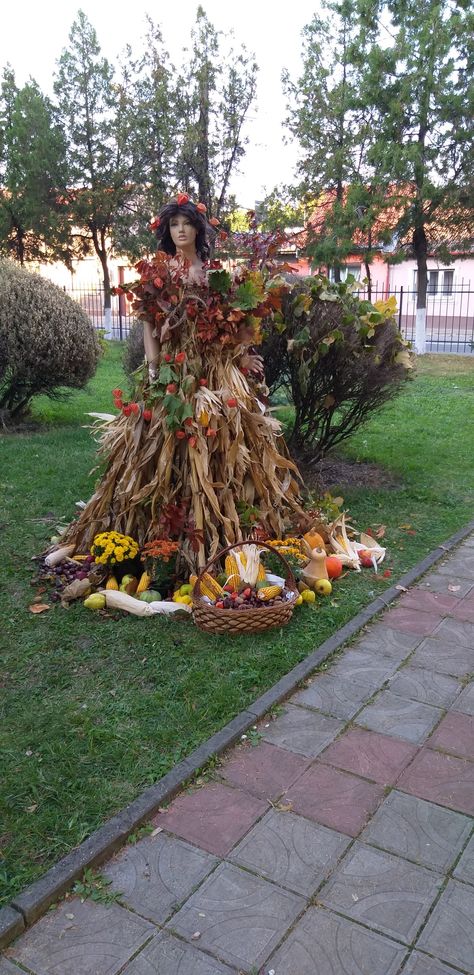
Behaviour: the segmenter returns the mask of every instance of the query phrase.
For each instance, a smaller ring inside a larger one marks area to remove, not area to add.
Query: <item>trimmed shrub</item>
[[[394,298],[373,305],[354,296],[350,282],[331,286],[327,279],[318,276],[313,278],[293,278],[283,304],[284,331],[270,333],[262,347],[267,382],[273,392],[283,386],[287,388],[295,410],[294,420],[288,435],[289,448],[304,461],[316,461],[347,438],[389,399],[395,395],[409,376],[412,365],[407,344],[400,334],[394,314]]]
[[[143,322],[138,319],[133,324],[126,339],[123,357],[123,369],[133,386],[133,380],[132,375],[143,363],[145,355],[144,344],[144,329]]]
[[[95,373],[100,353],[100,344],[90,320],[85,312],[57,286],[8,260],[0,260],[0,414],[17,418],[26,412],[33,397],[39,394],[57,397],[64,387],[82,388]]]

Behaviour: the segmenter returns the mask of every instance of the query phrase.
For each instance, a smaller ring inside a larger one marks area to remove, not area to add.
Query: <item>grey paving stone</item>
[[[416,744],[424,740],[441,718],[443,713],[440,709],[400,697],[387,690],[380,693],[375,700],[364,709],[357,717],[357,724],[370,729],[398,737]]]
[[[410,957],[403,969],[401,975],[456,975],[451,967],[447,967],[442,962],[415,951]]]
[[[441,574],[437,571],[424,577],[417,585],[430,591],[437,592],[447,593],[461,599],[473,589],[474,582],[457,577],[450,574]]]
[[[320,710],[330,715],[343,719],[349,720],[374,693],[373,688],[369,685],[351,680],[345,680],[331,672],[316,676],[308,687],[294,695],[291,699],[292,703],[303,705]]]
[[[418,940],[418,946],[435,955],[444,961],[457,966],[473,975],[474,971],[474,889],[467,885],[450,880]]]
[[[463,678],[474,672],[474,651],[468,648],[442,640],[431,637],[423,641],[415,651],[410,661],[410,665],[431,669],[437,672]]]
[[[453,677],[426,669],[410,666],[402,667],[391,679],[388,686],[392,693],[404,698],[443,708],[447,708],[456,698],[460,690],[460,682]]]
[[[444,872],[449,869],[469,836],[472,828],[472,820],[468,817],[415,797],[393,791],[379,808],[361,836],[361,840],[367,843],[372,843],[386,850],[421,864]]]
[[[233,852],[232,857],[234,861],[283,886],[309,897],[326,877],[350,843],[350,839],[344,835],[289,812],[280,812],[273,810],[256,825]]]
[[[405,860],[361,843],[356,842],[317,897],[321,902],[350,917],[386,934],[409,944],[426,916],[437,894],[443,878],[424,867],[412,864]]]
[[[448,575],[474,581],[474,553],[467,546],[464,551],[456,554],[453,558],[449,559],[446,563],[439,566],[438,572],[443,575]]]
[[[387,657],[380,657],[374,650],[352,649],[345,652],[330,669],[330,674],[342,679],[362,683],[375,691],[382,686],[389,677],[393,675],[398,666],[397,661]]]
[[[224,961],[247,970],[253,966],[257,968],[263,963],[305,906],[305,900],[301,897],[283,890],[233,865],[225,863],[219,866],[213,875],[205,881],[167,925],[188,941],[199,931],[199,947],[210,951]]]
[[[304,915],[265,967],[265,972],[272,971],[277,975],[396,975],[406,950],[384,937],[321,908],[310,908]]]
[[[115,975],[155,931],[153,925],[115,904],[107,906],[87,900],[83,903],[77,898],[71,898],[61,904],[57,910],[44,916],[11,947],[11,957],[38,975]]]
[[[376,651],[378,655],[385,656],[400,662],[406,658],[415,648],[420,643],[421,639],[419,635],[400,631],[389,627],[385,622],[381,621],[370,626],[367,632],[359,638],[355,646],[364,649]]]
[[[179,940],[167,932],[162,931],[156,936],[123,971],[122,975],[232,975],[235,971],[194,947]]]
[[[24,972],[14,964],[7,959],[6,957],[0,958],[0,975],[24,975]]]
[[[470,715],[474,715],[474,682],[470,682],[461,693],[452,706],[452,710],[464,713]]]
[[[469,622],[464,622],[457,619],[450,618],[444,619],[432,633],[432,638],[443,640],[449,643],[453,643],[474,650],[474,624]]]
[[[183,841],[162,833],[154,837],[149,837],[129,846],[103,869],[102,873],[112,881],[111,888],[121,892],[121,902],[149,920],[159,923],[163,923],[179,905],[204,878],[218,862],[216,858],[210,854],[195,848]]]
[[[25,922],[21,913],[9,906],[4,906],[0,911],[0,948],[8,944],[25,929]]]
[[[263,728],[261,732],[263,738],[276,745],[306,756],[315,757],[332,741],[343,727],[343,723],[331,717],[319,714],[302,707],[295,707],[290,704],[285,707],[285,712],[270,724],[269,728]]]
[[[474,885],[474,836],[473,836],[464,851],[455,869],[453,874],[457,879]]]

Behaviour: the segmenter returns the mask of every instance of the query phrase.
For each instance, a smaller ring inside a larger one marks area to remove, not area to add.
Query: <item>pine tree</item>
[[[50,102],[41,92],[35,81],[31,80],[21,88],[17,87],[13,70],[7,66],[4,70],[0,93],[0,251],[11,256],[21,264],[33,261],[46,262],[60,260],[71,266],[71,238],[66,205],[61,192],[65,176],[65,142]]]
[[[439,259],[450,260],[449,239],[458,245],[465,234],[460,226],[465,220],[473,178],[474,138],[472,123],[474,112],[474,87],[472,83],[472,70],[474,58],[474,15],[467,3],[454,0],[388,0],[387,8],[391,16],[390,43],[377,43],[370,53],[361,93],[368,104],[377,105],[380,117],[370,158],[383,180],[399,214],[394,228],[399,242],[399,256],[414,256],[417,263],[417,311],[416,344],[418,351],[425,352],[427,273],[427,255],[434,249],[433,228],[443,229],[446,243],[438,252]]]
[[[136,186],[141,176],[141,141],[135,139],[136,109],[134,105],[135,85],[129,50],[116,72],[107,59],[103,59],[95,30],[80,10],[69,34],[69,48],[62,53],[54,86],[60,115],[68,143],[68,178],[66,191],[71,219],[84,248],[92,247],[101,263],[104,289],[104,325],[107,333],[111,326],[111,288],[109,260],[136,198]]]
[[[176,168],[176,177],[183,190],[197,193],[200,201],[206,204],[209,214],[219,218],[229,203],[229,187],[232,176],[245,152],[246,139],[243,130],[256,94],[257,64],[243,46],[237,55],[228,43],[223,49],[222,37],[209,21],[203,9],[199,6],[189,59],[179,77],[176,88],[177,116],[182,120],[181,139]]]

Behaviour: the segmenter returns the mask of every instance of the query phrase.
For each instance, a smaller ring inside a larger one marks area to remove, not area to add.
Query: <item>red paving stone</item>
[[[397,784],[398,789],[439,804],[470,815],[474,815],[474,763],[435,751],[424,746],[412,763],[402,774]]]
[[[262,741],[257,747],[250,746],[234,749],[231,753],[230,758],[220,770],[220,775],[229,782],[263,798],[274,799],[282,794],[302,773],[309,765],[310,760],[301,756]]]
[[[439,615],[450,614],[459,605],[459,598],[446,593],[437,593],[415,588],[402,595],[397,605],[397,608],[412,609],[422,612],[433,612]]]
[[[318,762],[302,775],[295,784],[288,790],[286,798],[292,805],[293,811],[340,832],[355,836],[359,833],[383,797],[384,792],[381,787]]]
[[[225,856],[268,808],[268,804],[240,790],[218,783],[214,783],[178,796],[166,811],[157,815],[153,821],[155,826],[159,826],[218,856]]]
[[[467,622],[474,623],[474,600],[470,597],[466,597],[464,600],[458,601],[456,606],[450,613],[454,618],[463,622]]]
[[[449,712],[426,743],[428,747],[451,753],[459,757],[474,761],[474,717],[463,713]]]
[[[389,785],[394,784],[401,772],[416,755],[418,748],[413,744],[375,732],[352,729],[331,745],[321,754],[320,761],[333,765],[345,770],[375,781],[382,785]]]
[[[385,625],[403,632],[412,633],[422,636],[426,636],[430,635],[443,619],[442,615],[431,611],[421,612],[417,609],[400,607],[388,612],[384,620]]]

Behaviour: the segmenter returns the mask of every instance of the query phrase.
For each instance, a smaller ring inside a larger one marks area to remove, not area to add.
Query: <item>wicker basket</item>
[[[220,634],[246,634],[259,633],[271,628],[280,627],[288,623],[291,618],[296,599],[299,595],[294,575],[289,564],[282,554],[266,543],[246,540],[229,546],[221,550],[201,571],[194,586],[193,597],[193,613],[195,622],[198,627],[206,632]],[[202,599],[200,591],[200,583],[203,576],[215,562],[235,548],[241,548],[247,544],[258,544],[259,548],[264,547],[277,554],[286,569],[285,587],[293,593],[292,598],[270,606],[261,606],[240,610],[217,608]]]

